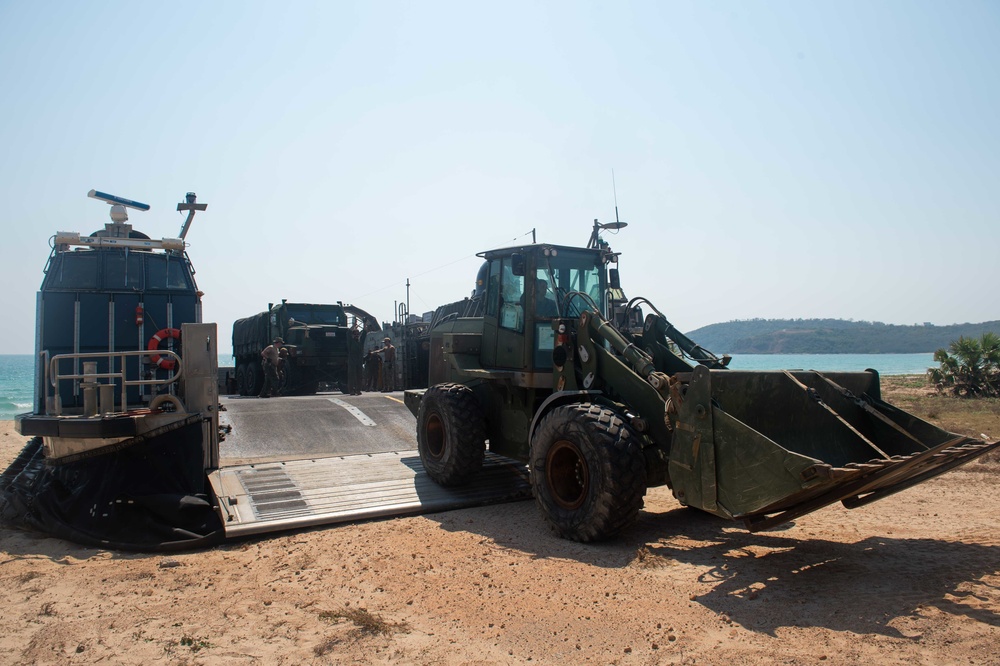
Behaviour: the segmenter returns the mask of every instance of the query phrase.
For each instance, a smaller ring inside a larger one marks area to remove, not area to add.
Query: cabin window
[[[147,290],[185,290],[190,289],[187,278],[187,273],[184,261],[179,258],[172,258],[165,255],[153,255],[147,257],[148,279]]]
[[[564,250],[556,257],[547,257],[544,263],[538,270],[538,277],[546,280],[548,288],[557,301],[561,315],[565,317],[577,317],[585,310],[590,309],[591,303],[601,309],[603,308],[602,298],[603,272],[600,264],[596,263],[593,255],[589,253],[585,254]]]
[[[337,325],[341,326],[346,325],[347,318],[345,313],[340,307],[320,307],[286,306],[285,312],[287,325],[293,325],[292,322],[297,324],[316,325]]]
[[[57,288],[77,289],[98,289],[98,252],[88,250],[69,253],[64,254],[53,277],[55,282],[50,286]]]
[[[511,266],[511,257],[503,258],[500,278],[501,306],[499,325],[503,328],[509,329],[519,332],[523,332],[524,322],[524,276],[514,275]]]
[[[552,355],[555,344],[555,331],[553,330],[552,323],[548,321],[540,321],[535,324],[534,368],[539,369],[551,369],[553,364]]]
[[[110,290],[126,289],[133,290],[141,290],[143,282],[143,255],[135,252],[105,252],[104,257],[104,279],[103,288]]]
[[[500,283],[500,260],[496,259],[489,263],[489,273],[487,286],[486,313],[489,316],[497,316],[499,305]]]

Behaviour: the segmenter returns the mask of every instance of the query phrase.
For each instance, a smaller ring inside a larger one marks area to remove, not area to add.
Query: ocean
[[[823,371],[862,371],[868,368],[873,368],[883,375],[897,375],[924,374],[928,368],[935,366],[932,353],[913,354],[746,354],[733,357],[729,369],[744,370],[808,369]],[[33,407],[33,354],[20,355],[0,355],[0,420],[12,420],[16,414],[31,411]],[[233,366],[233,357],[227,354],[219,356],[219,367]]]

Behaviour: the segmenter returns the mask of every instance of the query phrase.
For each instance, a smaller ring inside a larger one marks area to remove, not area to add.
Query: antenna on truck
[[[188,211],[188,215],[184,224],[181,229],[179,239],[184,240],[189,229],[196,211],[203,211],[207,209],[207,204],[196,204],[197,195],[193,192],[188,192],[186,195],[186,203],[179,203],[177,206],[177,212]]]
[[[617,201],[616,186],[614,172],[612,168],[613,192],[615,206],[616,220],[615,224],[620,225],[614,228],[622,228],[628,224],[620,222],[619,218]]]
[[[616,189],[614,178],[614,171],[612,170],[614,196],[615,202],[615,208],[616,218],[615,222],[605,223],[599,223],[598,219],[594,219],[594,227],[587,247],[593,249],[599,249],[602,245],[607,246],[600,238],[600,231],[605,230],[609,230],[616,231],[627,226],[627,222],[621,222],[618,216],[618,211]]]

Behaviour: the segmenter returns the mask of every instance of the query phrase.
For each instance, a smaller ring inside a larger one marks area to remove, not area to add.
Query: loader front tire
[[[544,417],[531,441],[530,466],[533,493],[547,520],[561,537],[582,542],[599,541],[615,536],[634,521],[643,505],[643,497],[646,490],[645,463],[638,434],[614,411],[596,404],[582,403],[558,407]]]
[[[455,486],[464,484],[482,468],[485,452],[485,420],[482,409],[472,390],[465,385],[448,383],[431,386],[423,395],[418,412],[417,425],[418,450],[423,467],[434,481],[443,486]]]

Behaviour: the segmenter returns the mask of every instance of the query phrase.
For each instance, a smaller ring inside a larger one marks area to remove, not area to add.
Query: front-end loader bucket
[[[670,480],[679,501],[720,516],[743,520],[751,532],[766,529],[839,501],[849,508],[858,507],[909,487],[965,463],[1000,445],[1000,441],[990,443],[947,432],[881,400],[878,374],[872,370],[854,373],[822,373],[814,371],[782,371],[762,372],[712,370],[699,365],[692,371],[686,393],[674,400],[677,418],[670,450]]]

